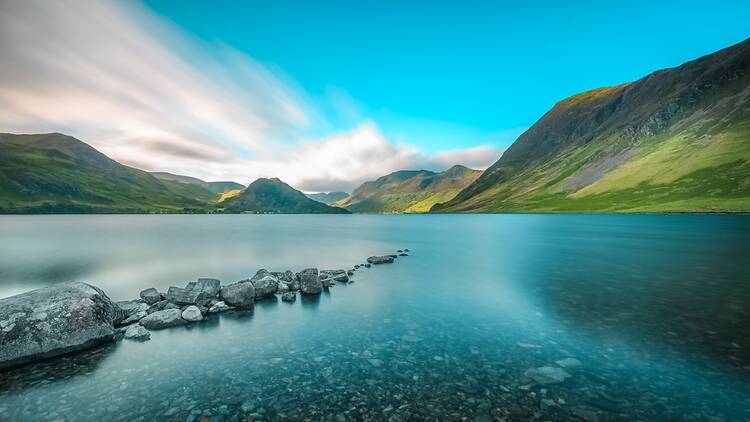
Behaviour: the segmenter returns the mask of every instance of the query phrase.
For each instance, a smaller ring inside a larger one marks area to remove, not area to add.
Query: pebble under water
[[[411,255],[394,263],[356,271],[353,284],[335,286],[316,298],[304,298],[293,303],[270,300],[257,303],[252,311],[231,311],[194,324],[154,332],[147,342],[123,341],[58,359],[23,366],[0,373],[0,420],[248,421],[293,420],[370,421],[447,420],[497,421],[550,420],[621,421],[630,420],[750,420],[750,259],[743,245],[750,236],[750,216],[645,216],[524,215],[356,216],[158,216],[0,217],[0,292],[17,291],[27,278],[30,288],[71,278],[99,285],[116,300],[134,298],[142,287],[182,285],[191,278],[214,276],[227,283],[252,275],[257,269],[349,268],[367,256],[409,247]],[[54,252],[43,246],[64,237],[73,248]],[[104,239],[95,246],[87,245],[91,237]],[[58,268],[75,268],[60,276]]]

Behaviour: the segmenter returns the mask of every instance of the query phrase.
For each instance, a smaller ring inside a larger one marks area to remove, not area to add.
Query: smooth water
[[[395,263],[356,272],[354,284],[336,286],[316,300],[299,300],[293,304],[272,301],[257,303],[253,312],[231,312],[194,325],[153,332],[150,342],[123,341],[87,352],[0,373],[0,420],[202,420],[374,420],[642,420],[750,420],[750,216],[483,215],[349,216],[195,216],[0,216],[0,297],[65,280],[85,281],[100,286],[115,300],[135,298],[142,288],[180,286],[201,276],[216,277],[227,283],[251,276],[257,269],[348,268],[370,256],[408,247],[412,252]],[[539,386],[523,374],[529,368],[549,366],[568,356],[583,362],[563,383]]]

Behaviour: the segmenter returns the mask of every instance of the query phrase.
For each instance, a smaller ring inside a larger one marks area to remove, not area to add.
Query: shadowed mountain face
[[[234,190],[243,189],[245,186],[235,182],[227,181],[207,182],[197,178],[181,175],[177,175],[165,172],[151,172],[152,175],[158,179],[171,181],[194,185],[199,186],[218,195]]]
[[[307,213],[320,214],[348,214],[348,210],[327,205],[309,198],[303,193],[294,189],[277,178],[260,178],[253,182],[244,190],[235,196],[224,200],[221,204],[225,212],[232,213],[266,213],[299,214]]]
[[[93,213],[194,212],[206,210],[216,198],[215,194],[198,186],[165,180],[159,180],[147,172],[122,165],[75,138],[57,133],[25,135],[0,134],[0,213]]]
[[[339,201],[349,196],[349,194],[345,192],[329,192],[328,193],[324,192],[319,193],[307,194],[308,197],[319,202],[329,205],[331,205],[338,201]]]
[[[478,178],[482,172],[458,165],[439,173],[425,170],[411,171],[398,171],[363,184],[359,187],[347,198],[336,203],[337,206],[342,206],[353,212],[370,213],[428,212],[435,203],[447,201],[452,198],[462,189]]]
[[[539,211],[748,211],[750,205],[750,39],[736,45],[674,68],[658,71],[635,82],[586,92],[568,98],[558,103],[527,131],[480,177],[451,200],[433,207],[433,211],[454,212]]]

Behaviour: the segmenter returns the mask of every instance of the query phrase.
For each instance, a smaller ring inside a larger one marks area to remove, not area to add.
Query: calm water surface
[[[336,286],[316,300],[259,302],[252,312],[230,312],[190,326],[152,332],[152,340],[143,343],[124,341],[83,353],[0,373],[0,420],[212,420],[481,420],[750,420],[750,216],[431,215],[427,216],[203,216],[0,216],[0,298],[68,279],[100,285],[114,300],[132,299],[145,287],[181,286],[201,276],[217,277],[227,284],[250,276],[258,269],[349,268],[368,256],[408,248],[413,252],[392,264],[356,272],[354,284]],[[570,356],[583,362],[562,384],[538,385],[523,374],[529,368],[552,366]]]

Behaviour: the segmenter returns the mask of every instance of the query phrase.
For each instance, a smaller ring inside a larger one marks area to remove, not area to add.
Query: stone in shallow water
[[[232,308],[225,303],[226,302],[220,301],[211,306],[211,307],[208,311],[208,313],[218,313],[227,311],[231,309]]]
[[[115,331],[114,322],[123,319],[123,311],[111,301],[103,291],[88,284],[76,282],[64,282],[0,300],[0,368],[2,368],[89,348],[101,343],[114,340]]]
[[[150,339],[151,335],[149,331],[146,328],[139,324],[134,324],[126,328],[124,335],[124,339],[142,340],[146,340]]]
[[[147,289],[142,290],[139,295],[142,300],[149,305],[152,305],[164,299],[163,298],[162,294],[152,287]]]
[[[182,311],[179,309],[167,309],[165,310],[157,311],[146,316],[139,323],[149,330],[161,329],[175,326],[185,324],[187,321],[182,318]]]
[[[242,280],[242,281],[223,287],[220,292],[220,297],[227,305],[244,308],[253,306],[255,297],[255,289],[250,280]]]
[[[172,303],[167,300],[163,300],[161,301],[156,303],[150,306],[146,313],[150,314],[154,312],[163,310],[168,309],[179,309],[181,308],[173,303]]]
[[[564,368],[570,369],[574,369],[579,368],[583,365],[581,361],[575,358],[574,358],[568,357],[570,358],[567,358],[556,361],[556,364]]]
[[[143,310],[131,315],[120,323],[123,325],[127,325],[132,324],[139,321],[143,318],[148,315],[147,311]]]
[[[128,301],[119,301],[115,304],[122,310],[123,318],[126,318],[141,311],[146,311],[150,306],[141,300],[132,300]]]
[[[278,281],[271,273],[264,269],[261,269],[250,279],[255,289],[255,298],[262,298],[269,297],[275,294],[278,288]]]
[[[296,292],[287,292],[283,294],[282,295],[282,301],[287,302],[295,302],[297,297]]]
[[[394,256],[392,255],[387,255],[383,256],[372,256],[367,258],[367,262],[370,264],[374,264],[376,265],[380,264],[393,263],[394,261]]]
[[[318,270],[315,268],[309,268],[304,270],[297,274],[300,284],[300,289],[303,294],[312,295],[320,294],[322,291],[322,284],[319,277]]]
[[[182,311],[182,318],[189,322],[197,322],[203,320],[202,314],[200,310],[197,306],[191,305],[186,308],[186,309]]]
[[[542,385],[560,383],[570,376],[567,372],[560,368],[547,366],[543,367],[531,368],[526,371],[524,375],[529,378],[533,379],[537,383]]]

